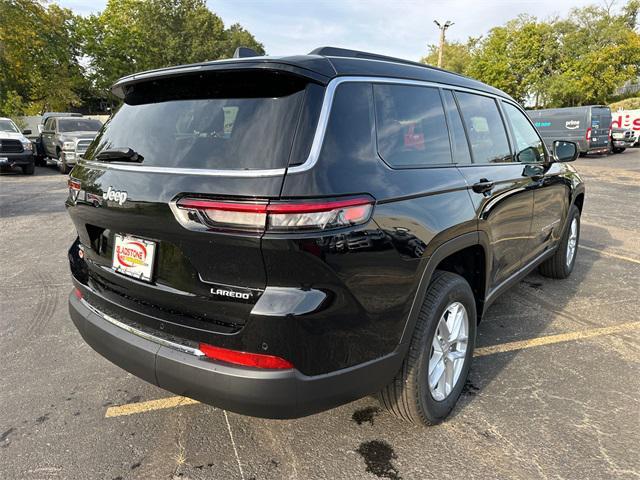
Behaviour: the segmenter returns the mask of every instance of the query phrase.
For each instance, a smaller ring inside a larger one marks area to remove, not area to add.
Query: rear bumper
[[[0,152],[0,158],[7,158],[7,161],[0,163],[0,167],[21,166],[29,165],[34,163],[34,158],[33,153],[29,151],[30,152],[12,153],[4,153]]]
[[[94,309],[84,300],[80,300],[72,293],[69,298],[69,309],[72,320],[87,343],[95,350],[110,361],[140,378],[179,395],[186,396],[223,409],[246,415],[268,418],[297,418],[332,408],[378,391],[391,380],[400,367],[403,358],[399,351],[369,362],[326,374],[314,376],[307,376],[294,369],[288,370],[262,370],[240,367],[214,362],[163,344],[160,338],[158,342],[132,329],[125,329],[115,323],[107,316]]]

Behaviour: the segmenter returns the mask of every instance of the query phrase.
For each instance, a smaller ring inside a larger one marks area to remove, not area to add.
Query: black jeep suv
[[[75,287],[70,297],[70,315],[83,337],[97,352],[128,371],[167,390],[242,414],[274,418],[301,417],[375,393],[393,414],[416,423],[433,424],[448,416],[461,392],[472,359],[477,323],[495,298],[536,267],[555,279],[569,276],[576,260],[584,186],[576,171],[566,163],[578,155],[575,143],[557,141],[550,153],[521,107],[504,92],[468,78],[419,64],[365,53],[326,47],[301,56],[239,58],[151,71],[122,78],[112,91],[124,101],[71,172],[67,207],[79,236],[68,252]]]

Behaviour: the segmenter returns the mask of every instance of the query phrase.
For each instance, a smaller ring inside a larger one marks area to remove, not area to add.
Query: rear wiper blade
[[[111,161],[134,162],[140,163],[144,161],[144,157],[136,152],[130,148],[114,148],[112,149],[107,149],[102,151],[96,155],[96,159],[107,162]]]

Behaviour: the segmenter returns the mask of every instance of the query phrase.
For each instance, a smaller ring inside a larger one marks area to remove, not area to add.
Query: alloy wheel
[[[429,362],[428,375],[428,381],[431,394],[436,401],[442,401],[449,396],[457,383],[464,366],[468,345],[469,320],[467,310],[461,302],[452,302],[445,310],[440,319],[432,340]]]
[[[575,254],[577,245],[578,229],[578,222],[576,218],[573,218],[570,227],[569,238],[568,236],[566,255],[566,263],[567,267],[570,267],[573,261]]]

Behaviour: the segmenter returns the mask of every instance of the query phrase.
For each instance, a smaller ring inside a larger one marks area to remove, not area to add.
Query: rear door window
[[[512,158],[507,135],[497,104],[493,98],[464,92],[456,92],[456,94],[471,146],[475,163],[498,163],[511,162]]]
[[[85,158],[92,160],[104,149],[131,148],[144,158],[142,166],[151,166],[225,170],[244,170],[286,168],[305,96],[307,81],[299,77],[280,73],[254,71],[249,74],[245,72],[221,72],[164,79],[132,86],[125,96],[124,104],[108,123],[87,152]]]
[[[393,167],[418,167],[441,164],[450,164],[452,160],[448,132],[442,103],[438,89],[429,87],[401,85],[374,84],[374,95],[378,151],[383,160]]]
[[[532,163],[543,162],[545,159],[545,153],[542,141],[533,127],[523,113],[513,105],[503,101],[503,109],[510,123],[517,149],[515,157],[517,161],[524,163]]]

